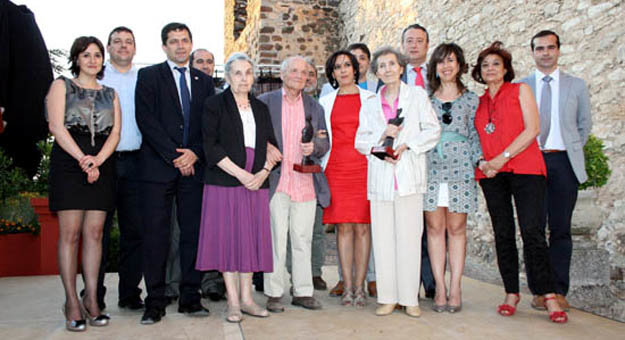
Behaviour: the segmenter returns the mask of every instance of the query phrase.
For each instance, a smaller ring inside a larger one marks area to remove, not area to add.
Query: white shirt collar
[[[559,82],[559,74],[560,76],[559,68],[557,68],[550,74],[548,74],[552,77],[552,81]],[[537,82],[542,80],[546,75],[547,74],[542,73],[540,70],[536,69],[536,78]]]
[[[185,65],[182,66],[179,66],[171,60],[167,59],[167,63],[172,71],[179,72],[174,68],[179,67],[186,67],[186,71],[189,71],[189,65],[188,61]]]

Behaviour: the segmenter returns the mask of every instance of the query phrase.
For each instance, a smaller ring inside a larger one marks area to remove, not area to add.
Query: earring
[[[437,71],[435,77],[436,75],[436,79],[439,79],[440,77],[438,72]]]

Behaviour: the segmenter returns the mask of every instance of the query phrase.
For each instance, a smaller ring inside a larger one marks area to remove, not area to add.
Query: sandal
[[[566,323],[568,320],[568,316],[566,312],[562,310],[558,311],[549,312],[549,317],[552,322],[557,323]],[[545,307],[547,305],[547,301],[554,300],[558,301],[557,300],[555,296],[550,296],[552,297],[545,297],[544,299],[545,303]]]
[[[497,311],[500,315],[505,316],[512,316],[516,313],[516,308],[520,300],[520,296],[519,293],[512,293],[514,294],[511,294],[516,296],[516,301],[514,305],[514,306],[505,303],[498,306]]]
[[[247,314],[254,317],[265,318],[269,316],[269,314],[268,310],[261,307],[253,302],[249,304],[248,305],[244,304],[241,305],[240,310],[242,313]]]
[[[366,295],[364,290],[361,286],[361,288],[359,288],[354,292],[354,296],[353,305],[358,308],[363,308],[367,305],[366,299]]]
[[[242,320],[242,315],[241,310],[239,306],[232,306],[228,305],[228,309],[227,314],[226,321],[232,323],[240,323]]]
[[[341,305],[346,306],[352,306],[354,302],[354,295],[351,289],[345,289],[341,297]]]

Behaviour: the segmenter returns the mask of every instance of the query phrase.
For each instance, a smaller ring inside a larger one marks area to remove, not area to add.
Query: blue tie
[[[180,93],[182,104],[183,118],[184,122],[183,139],[183,146],[187,146],[189,130],[189,120],[191,108],[190,95],[185,76],[186,67],[175,67],[176,70],[180,72],[179,85],[180,83]]]

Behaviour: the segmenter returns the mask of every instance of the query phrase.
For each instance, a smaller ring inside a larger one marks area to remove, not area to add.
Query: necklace
[[[487,123],[485,127],[484,130],[487,134],[492,134],[495,130],[495,125],[493,120],[495,112],[495,105],[492,99],[490,101],[489,99],[488,112],[488,125]]]

